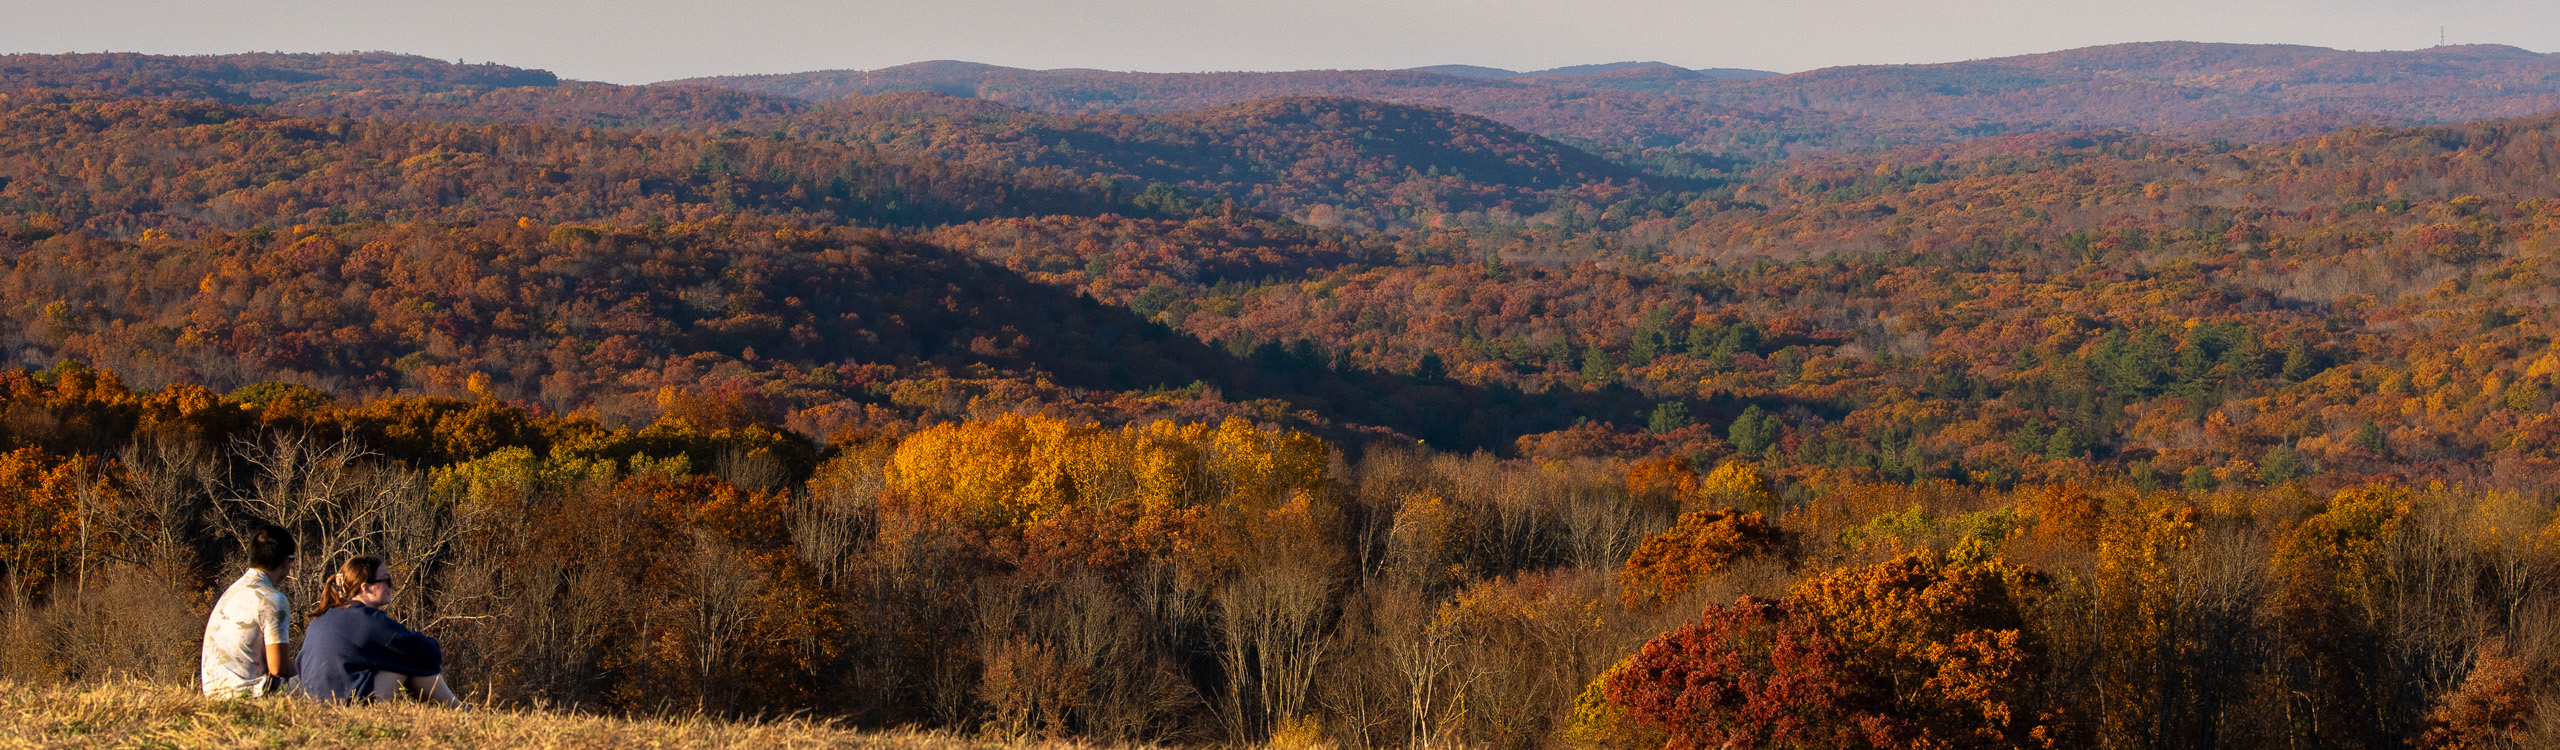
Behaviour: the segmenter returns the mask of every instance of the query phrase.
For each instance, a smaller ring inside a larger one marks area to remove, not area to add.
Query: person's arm
[[[370,656],[384,670],[412,676],[432,676],[441,674],[444,657],[440,644],[435,638],[410,629],[376,610],[381,629],[375,637],[378,651]]]
[[[374,611],[382,629],[376,657],[386,665],[376,676],[377,680],[397,676],[411,698],[459,708],[461,703],[441,677],[443,658],[440,643],[432,637],[410,629],[379,611]]]
[[[295,662],[287,654],[288,643],[279,643],[271,642],[264,645],[264,654],[267,674],[279,680],[290,679],[297,675]]]
[[[297,673],[296,665],[287,652],[291,641],[287,617],[289,612],[288,603],[279,593],[267,601],[266,611],[260,613],[259,622],[264,645],[265,673],[271,677],[281,680],[293,678]]]

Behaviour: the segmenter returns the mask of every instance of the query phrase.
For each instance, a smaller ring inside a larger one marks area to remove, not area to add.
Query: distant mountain
[[[1524,73],[1523,77],[1563,76],[1597,74],[1637,68],[1679,67],[1660,62],[1631,62],[1623,62],[1567,66]]]
[[[1946,64],[1841,67],[1784,75],[1733,69],[1694,70],[1653,62],[1609,63],[1527,72],[1460,64],[1419,69],[1175,74],[1019,69],[946,59],[883,69],[693,79],[637,87],[566,81],[544,71],[381,53],[315,55],[257,54],[187,57],[117,54],[0,56],[0,91],[29,88],[265,106],[292,115],[587,127],[782,130],[817,102],[897,92],[930,92],[1056,115],[1162,115],[1289,97],[1347,97],[1473,115],[1631,163],[1661,164],[1667,150],[1752,160],[1867,148],[1950,143],[1998,135],[2126,130],[2184,139],[2265,142],[2359,127],[2461,122],[2560,110],[2560,57],[2491,44],[2392,52],[2354,52],[2302,46],[2165,42],[2118,45]]]
[[[1948,64],[1842,67],[1785,75],[1733,69],[1690,70],[1659,63],[1610,63],[1522,73],[1480,66],[1448,65],[1398,71],[1171,74],[1029,70],[944,61],[883,69],[694,79],[683,82],[810,100],[901,90],[932,90],[1054,112],[1169,112],[1280,96],[1331,95],[1428,105],[1484,116],[1528,131],[1619,148],[1674,146],[1759,156],[1882,145],[1950,142],[1989,135],[2119,128],[2183,137],[2265,141],[2360,125],[2404,125],[2526,115],[2560,108],[2560,57],[2500,46],[2467,46],[2393,52],[2354,52],[2302,46],[2164,42],[2117,45]]]
[[[410,55],[374,52],[333,54],[256,53],[209,56],[120,54],[0,55],[0,91],[23,89],[90,92],[117,97],[177,98],[234,105],[267,105],[282,114],[482,123],[506,122],[581,127],[643,127],[698,126],[785,115],[807,109],[807,102],[794,98],[699,86],[626,86],[561,80],[551,72],[490,64],[462,64]]]
[[[1407,70],[1436,73],[1465,78],[1490,79],[1508,79],[1590,75],[1638,69],[1661,68],[1709,77],[1747,80],[1777,76],[1782,74],[1767,71],[1731,68],[1718,68],[1691,70],[1658,62],[1620,62],[1614,63],[1568,66],[1524,73],[1500,68],[1457,64],[1420,67]]]
[[[1465,78],[1500,79],[1515,77],[1521,75],[1518,71],[1480,66],[1456,64],[1419,67],[1408,70],[1435,73]]]
[[[1932,65],[1842,67],[1753,81],[1580,78],[1554,84],[1663,94],[1714,105],[1752,109],[1798,107],[1853,116],[1915,122],[1962,122],[2050,128],[2118,127],[2174,133],[2212,123],[2324,112],[2348,113],[2398,123],[2446,122],[2529,115],[2560,108],[2560,57],[2495,45],[2444,47],[2413,51],[2353,52],[2298,46],[2170,42],[2115,45],[2000,59]]]
[[[0,90],[25,88],[76,89],[131,96],[158,96],[208,100],[231,104],[262,103],[297,97],[360,92],[407,95],[559,85],[560,79],[550,72],[490,64],[467,65],[411,55],[370,52],[334,54],[253,53],[215,56],[173,56],[120,53],[47,55],[0,55]]]
[[[1690,72],[1704,77],[1743,80],[1753,80],[1776,77],[1784,74],[1771,71],[1737,68],[1705,68],[1701,69],[1689,69]]]
[[[1639,68],[1678,67],[1660,62],[1618,62],[1614,63],[1590,64],[1560,67],[1519,74],[1522,77],[1568,76],[1606,73]]]
[[[656,84],[712,86],[814,101],[877,93],[925,91],[983,99],[1032,110],[1065,114],[1157,114],[1208,108],[1281,97],[1310,96],[1350,97],[1407,105],[1438,107],[1483,117],[1536,134],[1596,143],[1673,145],[1686,143],[1719,150],[1749,146],[1733,139],[1730,133],[1772,131],[1789,125],[1765,116],[1715,111],[1691,101],[1642,93],[1556,87],[1509,80],[1460,77],[1424,71],[1327,71],[1173,74],[1030,70],[951,61],[935,61],[870,71],[829,71],[783,75],[692,79]]]

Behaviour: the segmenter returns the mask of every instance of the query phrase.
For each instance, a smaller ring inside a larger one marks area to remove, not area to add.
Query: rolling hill
[[[369,92],[407,95],[559,85],[558,77],[548,72],[493,64],[465,65],[411,55],[371,52],[322,54],[246,53],[229,55],[177,56],[125,53],[0,55],[0,90],[27,88],[92,90],[112,94],[200,99],[236,104],[271,103],[282,99],[340,93]]]
[[[1944,123],[1976,132],[2121,128],[2160,134],[2191,134],[2220,129],[2247,136],[2243,123],[2315,112],[2395,124],[2420,124],[2530,115],[2560,109],[2560,58],[2497,45],[2445,47],[2411,51],[2352,52],[2297,46],[2147,42],[2016,57],[1934,65],[1845,67],[1742,82],[1649,69],[1549,80],[1545,84],[1651,92],[1726,107],[1756,110],[1795,107],[1856,118],[1905,124]]]
[[[1327,96],[1295,97],[1152,115],[1059,115],[984,101],[913,91],[812,103],[781,96],[693,85],[622,86],[558,81],[543,72],[383,54],[166,57],[131,55],[17,56],[0,65],[0,92],[30,89],[37,98],[88,97],[92,101],[186,100],[251,110],[200,109],[193,115],[227,122],[260,117],[347,118],[359,122],[511,127],[638,129],[687,142],[722,140],[730,151],[788,150],[806,209],[870,223],[938,222],[992,214],[1027,215],[995,204],[1049,203],[1030,212],[1092,212],[1053,201],[1088,201],[1138,215],[1189,214],[1233,202],[1245,210],[1291,215],[1328,224],[1378,227],[1450,212],[1541,213],[1566,192],[1597,184],[1602,195],[1645,191],[1639,171],[1483,118],[1432,108]],[[817,186],[807,164],[836,163],[846,171]],[[749,192],[782,174],[768,169],[735,183]],[[598,190],[595,184],[533,186],[545,193]],[[915,193],[927,183],[954,186],[936,199]],[[579,170],[555,164],[543,173],[560,180]],[[366,215],[383,207],[357,203],[337,209]]]
[[[993,169],[1051,169],[1121,181],[1169,187],[1139,198],[1155,213],[1186,213],[1230,201],[1245,209],[1293,216],[1319,224],[1382,227],[1454,212],[1533,214],[1548,210],[1560,196],[1579,193],[1605,198],[1650,192],[1642,173],[1574,148],[1479,117],[1438,109],[1334,97],[1287,97],[1160,115],[1054,115],[929,92],[905,92],[843,99],[820,104],[802,115],[759,123],[791,138],[839,140]]]
[[[1020,69],[938,60],[877,70],[702,78],[635,87],[563,81],[543,71],[379,53],[178,57],[122,54],[0,57],[0,89],[35,88],[265,105],[293,114],[609,127],[773,129],[765,121],[787,120],[815,102],[896,92],[935,92],[1052,114],[1166,114],[1289,97],[1340,97],[1448,109],[1641,162],[1650,149],[1770,160],[1803,153],[1899,145],[1951,143],[1991,135],[2119,129],[2188,139],[2281,140],[2364,126],[2401,126],[2518,116],[2560,109],[2560,58],[2493,44],[2371,53],[2296,46],[2165,42],[2116,45],[1959,63],[1831,68],[1785,75],[1635,62],[1577,66],[1524,73],[1470,65],[1409,70],[1168,74]]]
[[[1778,121],[1765,115],[1745,116],[1714,111],[1686,100],[1636,92],[1560,89],[1521,81],[1454,76],[1418,71],[1313,71],[1268,73],[1149,74],[1078,70],[1036,71],[953,61],[936,61],[871,71],[836,71],[781,75],[691,79],[667,83],[712,86],[815,101],[896,91],[929,91],[988,100],[1043,112],[1153,114],[1221,106],[1277,97],[1336,96],[1442,108],[1482,116],[1541,135],[1618,143],[1704,143],[1722,131],[1764,129]]]
[[[1525,74],[1467,66],[1396,71],[1166,74],[1028,70],[946,61],[883,69],[690,79],[691,83],[813,100],[897,90],[931,90],[1056,112],[1160,112],[1228,104],[1275,96],[1336,95],[1432,105],[1485,116],[1540,134],[1625,146],[1681,146],[1767,155],[1892,143],[1940,143],[1993,134],[2118,128],[2186,137],[2270,140],[2368,124],[2420,124],[2525,115],[2560,108],[2560,58],[2492,44],[2391,52],[2353,52],[2310,47],[2169,42],[2118,45],[1948,64],[1844,67],[1773,76],[1636,63],[1584,66]]]

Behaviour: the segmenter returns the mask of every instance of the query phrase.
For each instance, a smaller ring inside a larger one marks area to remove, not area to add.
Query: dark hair
[[[283,568],[297,553],[296,544],[290,532],[283,528],[272,524],[268,524],[252,531],[248,536],[247,545],[250,564],[255,567],[271,571]]]
[[[386,567],[379,558],[368,556],[355,556],[347,560],[323,582],[319,605],[312,613],[314,618],[327,611],[344,605],[363,590],[364,586],[382,576]]]

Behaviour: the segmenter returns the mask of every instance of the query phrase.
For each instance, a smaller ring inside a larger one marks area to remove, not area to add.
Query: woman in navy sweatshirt
[[[323,701],[388,700],[406,693],[411,697],[457,707],[461,704],[440,676],[443,669],[443,653],[436,639],[407,628],[380,610],[390,603],[396,588],[388,567],[378,557],[358,556],[348,560],[323,584],[321,609],[304,628],[304,644],[298,659],[299,674],[298,689],[302,694]]]

